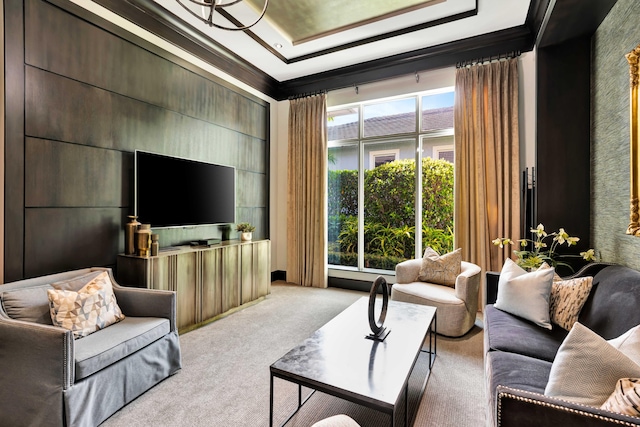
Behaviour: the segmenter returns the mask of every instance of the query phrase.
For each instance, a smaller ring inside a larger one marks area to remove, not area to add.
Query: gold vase
[[[143,257],[147,257],[149,256],[151,241],[151,233],[150,224],[141,224],[135,234],[137,251],[137,255]]]
[[[140,224],[137,220],[137,216],[133,215],[130,215],[127,217],[131,220],[125,224],[125,255],[134,255],[136,252],[136,247],[135,234]]]

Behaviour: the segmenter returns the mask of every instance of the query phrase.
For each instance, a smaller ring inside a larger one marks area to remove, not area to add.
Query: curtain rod
[[[301,98],[307,97],[314,96],[327,93],[326,89],[316,91],[303,93],[289,96],[288,100],[300,99]]]
[[[474,59],[467,60],[456,63],[456,68],[463,68],[468,66],[481,64],[485,62],[498,61],[498,60],[514,58],[520,56],[521,52],[519,51],[513,51],[511,52],[497,55],[497,56],[482,57]]]

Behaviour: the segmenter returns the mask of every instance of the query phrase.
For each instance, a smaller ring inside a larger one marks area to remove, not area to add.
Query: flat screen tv
[[[235,168],[231,167],[137,150],[135,154],[135,213],[141,223],[147,223],[156,228],[183,227],[201,225],[227,224],[235,222]]]

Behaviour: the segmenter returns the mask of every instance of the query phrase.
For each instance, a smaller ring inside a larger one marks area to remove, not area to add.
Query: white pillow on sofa
[[[604,404],[611,394],[620,378],[640,377],[640,366],[593,331],[579,323],[575,323],[571,330],[561,345],[553,362],[548,381],[544,394],[550,396],[588,405],[599,407]]]
[[[549,301],[555,270],[551,268],[528,272],[523,269],[512,260],[508,258],[505,262],[501,271],[498,284],[497,297],[494,307],[525,319],[547,329],[552,329],[549,310]]]
[[[640,365],[640,325],[639,325],[632,328],[623,334],[616,338],[607,341],[607,342],[620,351],[636,363]]]

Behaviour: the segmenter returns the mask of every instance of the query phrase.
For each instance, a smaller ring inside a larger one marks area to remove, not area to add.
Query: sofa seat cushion
[[[551,330],[541,328],[533,323],[516,316],[497,309],[492,305],[486,305],[484,317],[485,337],[485,351],[497,350],[520,354],[550,362],[554,360],[557,352],[568,332],[561,328],[556,326]]]
[[[396,283],[392,287],[392,299],[395,299],[406,302],[410,302],[425,305],[432,305],[436,306],[443,305],[464,305],[464,302],[455,296],[455,288],[432,283],[420,282],[411,282],[413,283],[400,284]],[[395,296],[393,294],[402,294],[401,297]]]
[[[496,409],[496,389],[498,385],[543,394],[548,381],[552,365],[550,362],[518,354],[499,351],[486,353],[485,364],[485,374],[488,388],[487,395],[491,400],[491,407]]]
[[[76,381],[89,376],[137,351],[154,342],[170,332],[170,324],[169,319],[144,317],[127,317],[121,321],[94,333],[79,340],[75,340],[75,377]]]

